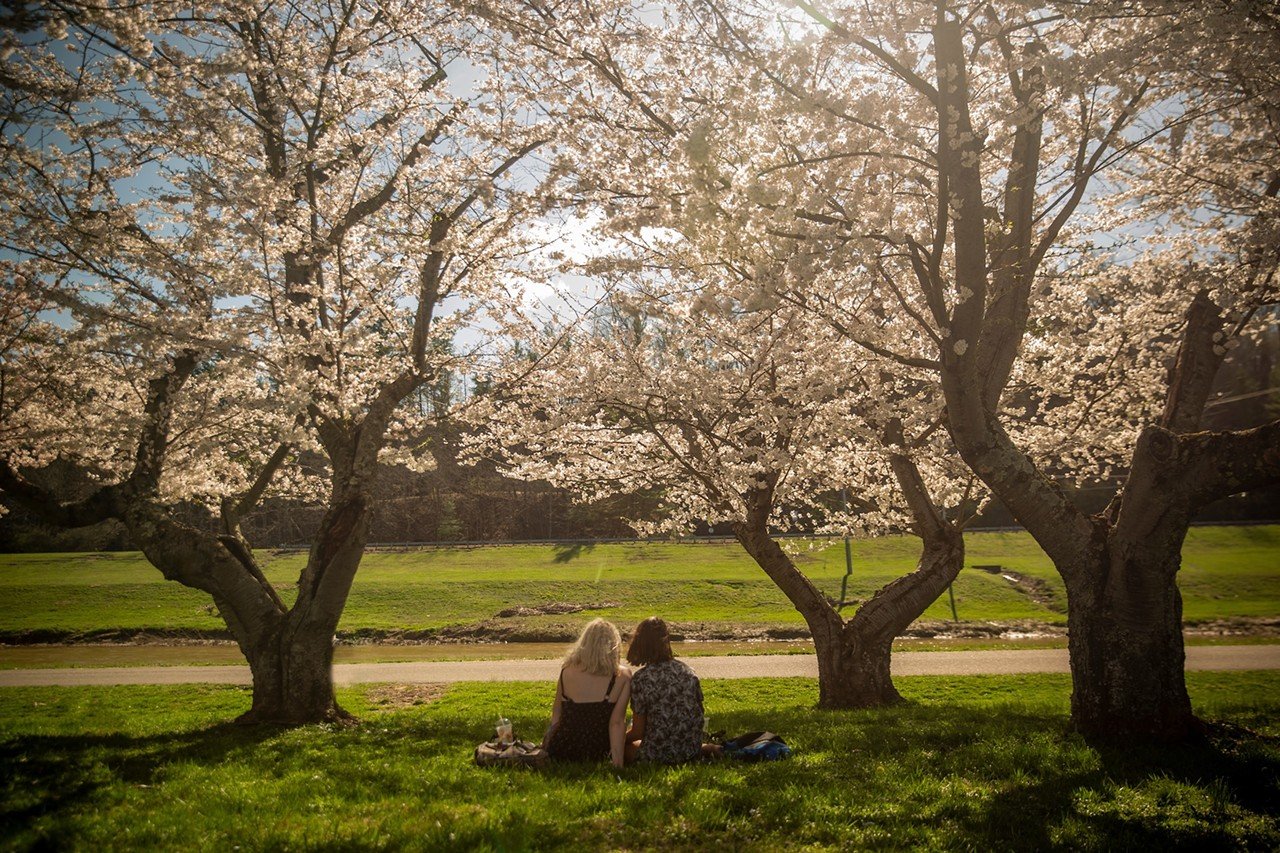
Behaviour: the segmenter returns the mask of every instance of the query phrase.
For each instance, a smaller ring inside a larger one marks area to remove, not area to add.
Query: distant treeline
[[[625,519],[652,517],[655,501],[652,495],[629,496],[592,505],[577,504],[569,493],[542,483],[524,483],[473,470],[416,474],[394,469],[384,471],[382,499],[376,502],[370,542],[418,542],[605,539],[635,536]],[[57,530],[34,522],[19,511],[0,519],[0,552],[43,552],[135,549],[122,526],[113,522],[76,530]],[[252,540],[262,547],[277,547],[310,541],[323,509],[276,502],[268,505],[245,521]],[[1212,506],[1199,516],[1200,521],[1259,521],[1280,518],[1280,487],[1236,496]],[[991,504],[975,521],[974,527],[1013,527],[1017,523],[1000,504]],[[1089,498],[1100,511],[1111,497],[1111,488],[1100,486],[1089,489]],[[213,525],[207,513],[193,506],[188,521],[199,526]],[[730,533],[705,527],[697,533]]]

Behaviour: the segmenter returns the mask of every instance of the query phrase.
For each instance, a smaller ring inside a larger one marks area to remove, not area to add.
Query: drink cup
[[[513,741],[513,726],[511,721],[504,717],[498,719],[496,729],[496,735],[500,744],[505,745],[510,745]]]

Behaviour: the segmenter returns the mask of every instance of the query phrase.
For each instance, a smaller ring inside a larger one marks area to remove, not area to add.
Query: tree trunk
[[[1073,677],[1072,717],[1077,729],[1092,737],[1139,737],[1169,740],[1182,740],[1198,728],[1185,687],[1181,597],[1177,584],[1183,542],[1196,504],[1192,492],[1199,477],[1188,475],[1200,445],[1193,436],[1182,438],[1161,427],[1148,427],[1138,438],[1126,484],[1104,517],[1095,520],[1106,546],[1091,551],[1091,564],[1069,567],[1062,575],[1067,582],[1069,642]]]
[[[734,524],[735,535],[746,551],[787,596],[806,621],[813,639],[819,672],[819,707],[832,709],[879,707],[902,701],[891,679],[891,652],[893,639],[926,609],[955,577],[963,564],[963,541],[959,530],[931,515],[938,523],[923,524],[925,546],[917,570],[883,587],[846,623],[832,605],[831,601],[812,584],[767,532],[767,495],[760,495],[760,504],[748,512],[747,520]]]
[[[345,489],[331,501],[299,581],[298,597],[290,611],[270,626],[246,653],[253,673],[254,696],[252,709],[240,718],[244,722],[268,722],[290,724],[331,721],[352,718],[336,702],[332,677],[333,639],[363,555],[369,524],[369,497],[362,485],[366,479],[354,475],[344,478]]]
[[[1203,291],[1188,305],[1186,329],[1172,370],[1161,421],[1144,429],[1135,443],[1129,473],[1121,492],[1102,516],[1088,517],[1012,441],[979,393],[981,377],[944,351],[943,389],[948,405],[948,427],[967,465],[986,482],[1053,560],[1067,587],[1070,659],[1073,679],[1072,721],[1086,735],[1180,740],[1198,729],[1185,688],[1180,594],[1176,584],[1183,540],[1195,511],[1215,499],[1280,480],[1280,421],[1245,431],[1196,432],[1221,356],[1222,315]]]
[[[847,621],[843,621],[825,596],[792,598],[808,625],[814,642],[819,674],[819,707],[832,709],[881,707],[902,701],[891,679],[892,642],[945,590],[963,566],[964,552],[962,534],[948,524],[926,541],[917,569],[883,587]],[[800,575],[784,552],[767,537],[764,547],[757,536],[747,550],[762,566],[773,576],[789,569]]]
[[[337,704],[334,692],[332,676],[333,643],[331,634],[315,629],[290,635],[282,622],[263,637],[259,646],[248,655],[253,678],[253,697],[251,709],[240,717],[237,722],[291,724],[323,722],[350,719],[350,715]]]
[[[1160,548],[1168,565],[1157,572],[1150,571],[1148,552],[1139,560],[1133,555],[1111,550],[1103,559],[1104,563],[1081,573],[1090,579],[1068,587],[1069,652],[1073,684],[1071,705],[1073,725],[1086,736],[1096,738],[1142,738],[1174,741],[1183,739],[1198,729],[1185,686],[1181,596],[1172,576],[1180,559],[1181,538],[1171,551],[1165,543],[1146,545],[1147,552]]]
[[[815,645],[819,669],[819,706],[824,707],[865,707],[866,703],[848,705],[840,703],[856,695],[860,697],[869,692],[861,686],[851,686],[861,678],[859,657],[845,640],[844,623],[825,595],[803,574],[767,531],[768,497],[762,495],[757,505],[749,510],[747,520],[734,523],[735,536],[744,549],[788,598],[805,620]],[[888,669],[886,665],[883,676],[888,680]]]
[[[239,722],[293,724],[331,721],[350,717],[336,703],[332,679],[333,635],[362,552],[367,518],[364,501],[347,501],[329,511],[304,577],[316,580],[300,584],[298,600],[288,611],[264,576],[246,543],[235,534],[215,535],[174,521],[163,508],[142,503],[134,504],[124,514],[126,525],[146,556],[169,579],[209,593],[250,666],[253,682],[252,708],[240,717]],[[325,571],[312,571],[312,561],[325,560]]]
[[[892,639],[864,638],[851,624],[835,634],[814,635],[815,649],[819,672],[819,708],[837,709],[881,707],[901,702],[902,698],[892,682],[890,668]]]
[[[1072,723],[1088,736],[1138,736],[1167,740],[1183,739],[1196,727],[1185,688],[1180,596],[1176,582],[1181,547],[1194,503],[1189,497],[1186,473],[1150,448],[1176,436],[1155,427],[1138,444],[1121,500],[1105,516],[1089,518],[1064,502],[1055,484],[1047,483],[1037,490],[1031,477],[1004,476],[1019,467],[1014,463],[1001,468],[982,454],[972,454],[968,460],[1051,557],[1067,588],[1070,663],[1073,683]],[[1051,524],[1055,509],[1062,512],[1060,523]]]

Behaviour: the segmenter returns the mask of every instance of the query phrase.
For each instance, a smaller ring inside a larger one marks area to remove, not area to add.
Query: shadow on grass
[[[253,749],[282,731],[277,727],[239,725],[229,722],[179,733],[132,736],[121,734],[87,735],[24,735],[0,742],[0,766],[6,769],[0,804],[0,837],[12,836],[14,830],[44,815],[54,814],[65,809],[82,807],[103,789],[122,783],[141,786],[159,785],[168,766],[178,762],[211,766]]]
[[[1214,725],[1204,740],[1176,747],[1149,745],[1095,747],[1070,730],[1065,715],[1012,703],[983,707],[908,702],[891,709],[847,712],[816,711],[807,706],[716,714],[713,723],[731,734],[762,728],[780,732],[797,751],[791,761],[751,764],[727,760],[678,768],[635,766],[619,772],[603,765],[553,765],[538,775],[577,788],[622,780],[637,837],[608,836],[609,843],[682,846],[683,839],[644,834],[645,802],[660,821],[701,820],[694,837],[725,844],[836,845],[1018,850],[1071,849],[1274,849],[1280,838],[1280,741],[1228,725]],[[469,729],[446,724],[434,728],[423,747],[429,752],[453,748]],[[475,786],[463,775],[435,792],[441,802],[476,797]],[[689,811],[698,799],[716,799],[711,816]],[[502,783],[502,771],[476,770],[472,776]]]
[[[1128,752],[1103,757],[1103,769],[1065,774],[1022,785],[1014,785],[996,795],[982,816],[968,828],[973,839],[1006,848],[1041,849],[1096,846],[1105,838],[1108,849],[1233,849],[1245,841],[1226,825],[1228,804],[1234,803],[1253,813],[1276,815],[1275,761],[1270,762],[1270,771],[1251,762],[1244,762],[1214,746],[1175,749],[1169,754],[1140,757]],[[1179,786],[1202,789],[1208,803],[1178,802],[1187,792]]]
[[[595,547],[595,543],[575,543],[571,544],[557,544],[553,546],[553,561],[557,563],[567,563],[575,559],[591,552]]]
[[[934,780],[958,778],[978,787],[978,794],[944,803],[935,815],[921,802],[922,821],[947,820],[955,830],[947,844],[992,849],[1239,849],[1270,849],[1277,840],[1275,819],[1280,816],[1280,741],[1228,724],[1212,724],[1205,738],[1177,746],[1149,743],[1090,744],[1067,728],[1065,719],[1008,708],[997,714],[953,706],[944,711],[946,723],[939,731],[938,708],[907,704],[898,715],[878,711],[868,737],[869,759],[889,762],[904,753],[935,755]],[[1263,817],[1270,827],[1249,826],[1253,817]]]

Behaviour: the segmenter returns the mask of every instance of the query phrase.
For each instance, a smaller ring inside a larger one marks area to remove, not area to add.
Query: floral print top
[[[632,708],[634,713],[645,715],[645,728],[637,760],[663,763],[676,763],[692,759],[700,755],[704,722],[703,696],[699,680],[687,664],[677,659],[645,665],[632,678]]]

